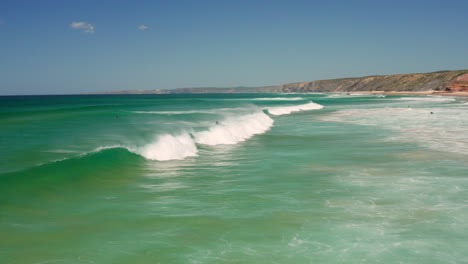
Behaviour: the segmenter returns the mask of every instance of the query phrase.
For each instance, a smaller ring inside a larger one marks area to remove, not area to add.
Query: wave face
[[[168,134],[163,135],[158,137],[156,141],[135,150],[128,149],[131,151],[141,155],[147,159],[154,160],[164,161],[173,160],[181,160],[187,157],[192,157],[197,155],[198,150],[193,140],[188,133],[184,133],[179,135],[175,136]]]
[[[270,129],[273,126],[274,120],[264,113],[256,113],[247,115],[229,118],[216,125],[211,127],[208,131],[199,132],[194,135],[197,143],[208,145],[231,144],[235,144],[239,142],[244,141],[254,135],[264,133]]]
[[[324,106],[316,103],[311,102],[307,104],[298,105],[294,106],[276,107],[269,108],[267,109],[269,113],[276,116],[290,114],[294,112],[311,110],[315,110],[322,109],[323,107]]]

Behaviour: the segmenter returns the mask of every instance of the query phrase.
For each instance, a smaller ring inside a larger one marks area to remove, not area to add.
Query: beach
[[[358,94],[387,95],[407,95],[411,96],[426,95],[424,96],[431,95],[454,96],[460,96],[464,97],[468,96],[468,92],[450,92],[430,91],[400,91],[396,92],[374,91],[355,91],[351,92],[344,92],[342,93]]]

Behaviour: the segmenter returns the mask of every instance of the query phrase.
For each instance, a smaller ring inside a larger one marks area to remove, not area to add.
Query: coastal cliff
[[[468,70],[461,70],[457,71],[443,71],[428,73],[405,74],[378,76],[324,80],[285,84],[281,86],[281,92],[299,92],[303,93],[312,92],[345,92],[368,91],[395,92],[417,92],[424,91],[459,92],[468,91]]]
[[[441,71],[429,73],[400,74],[394,75],[370,76],[364,77],[321,80],[286,84],[277,86],[253,87],[241,87],[221,88],[211,87],[189,88],[166,89],[160,90],[131,90],[100,92],[92,94],[191,94],[214,93],[298,93],[321,92],[420,92],[450,93],[463,92],[468,92],[468,70],[458,70],[456,71]]]

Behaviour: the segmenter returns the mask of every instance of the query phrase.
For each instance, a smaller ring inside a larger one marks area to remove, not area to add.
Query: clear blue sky
[[[167,89],[182,87],[202,87],[259,86],[342,77],[464,69],[468,69],[468,0],[424,1],[399,0],[389,1],[362,1],[238,0],[226,1],[220,0],[110,1],[86,0],[0,0],[0,94],[61,94],[128,89]]]

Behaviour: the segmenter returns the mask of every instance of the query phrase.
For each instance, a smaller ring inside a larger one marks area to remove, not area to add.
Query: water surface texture
[[[0,263],[303,263],[468,263],[468,210],[468,98],[425,96],[418,97],[332,94],[218,94],[212,95],[54,96],[0,97]]]

